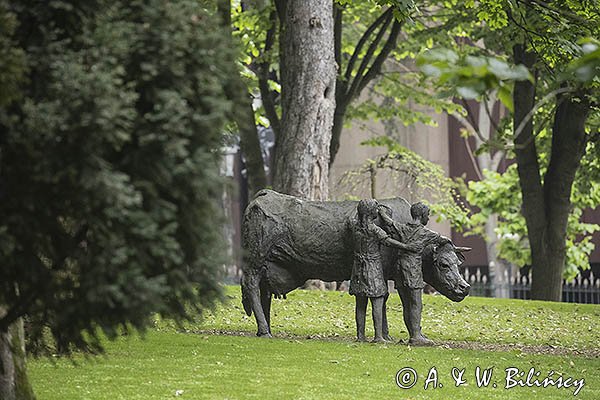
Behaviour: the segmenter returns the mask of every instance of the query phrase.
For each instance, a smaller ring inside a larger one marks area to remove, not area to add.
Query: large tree
[[[275,150],[274,166],[275,170],[273,186],[278,191],[306,198],[322,200],[328,198],[329,151],[335,106],[336,67],[334,53],[333,28],[333,3],[329,0],[286,0],[278,3],[281,25],[281,37],[280,44],[282,99],[282,117]]]
[[[155,0],[90,2],[67,1],[57,2],[25,1],[2,3],[0,18],[9,17],[16,24],[8,34],[0,28],[0,42],[9,39],[16,55],[23,57],[25,76],[0,103],[0,352],[1,357],[0,391],[2,399],[26,398],[14,376],[23,358],[22,348],[5,338],[14,338],[19,318],[26,317],[32,344],[47,343],[43,328],[49,326],[56,352],[75,348],[101,350],[101,334],[111,338],[130,329],[145,329],[154,313],[179,319],[189,318],[191,310],[199,311],[212,305],[222,295],[218,279],[222,256],[217,202],[223,189],[218,175],[223,124],[230,109],[223,88],[233,73],[233,53],[228,33],[220,28],[213,4],[187,0],[166,2]],[[18,69],[1,67],[0,82],[16,82]]]
[[[598,5],[566,1],[549,4],[533,1],[525,1],[521,3],[504,2],[499,13],[488,17],[499,21],[499,28],[496,34],[505,34],[508,39],[497,41],[505,46],[504,50],[512,59],[513,63],[523,65],[531,71],[534,79],[515,81],[513,96],[514,111],[512,139],[523,203],[522,211],[526,222],[531,254],[532,278],[531,296],[535,299],[560,301],[562,296],[562,285],[567,249],[567,223],[573,207],[571,197],[574,180],[587,148],[587,143],[594,133],[585,131],[588,117],[593,112],[593,104],[597,99],[589,89],[597,84],[584,82],[569,70],[574,60],[584,54],[577,44],[587,36],[597,36],[599,32]],[[543,102],[544,94],[554,107],[551,116],[551,142],[547,152],[548,158],[543,161],[540,157],[536,135],[542,122],[534,117],[539,102]],[[597,71],[590,77],[585,77],[585,81],[592,82]],[[508,17],[506,23],[502,22],[504,16]],[[491,4],[484,5],[491,8]]]
[[[488,150],[506,143],[516,159],[523,205],[522,212],[526,222],[533,278],[531,296],[535,299],[560,301],[565,264],[568,221],[573,212],[572,199],[572,187],[579,170],[581,160],[596,147],[589,144],[597,137],[598,99],[598,67],[600,56],[597,42],[585,38],[600,35],[599,9],[596,2],[575,2],[567,0],[549,3],[537,1],[486,1],[477,2],[477,12],[474,12],[475,2],[449,2],[453,7],[438,14],[448,16],[436,20],[435,33],[448,32],[455,35],[468,33],[470,40],[461,42],[466,53],[499,56],[530,71],[530,79],[516,79],[513,90],[508,82],[518,77],[499,59],[483,59],[471,56],[460,59],[452,52],[429,57],[428,72],[439,77],[458,88],[456,95],[469,98],[484,98],[489,90],[497,91],[499,97],[512,112],[512,127],[510,136],[485,143]],[[455,41],[447,37],[444,45],[457,47]],[[552,123],[546,127],[548,119]]]
[[[329,149],[328,164],[332,164],[338,151],[342,130],[349,117],[358,116],[363,119],[382,118],[398,115],[410,122],[431,120],[424,113],[408,111],[407,103],[424,101],[436,103],[432,98],[413,91],[410,80],[397,79],[400,71],[389,68],[385,72],[384,63],[401,56],[395,53],[397,41],[406,17],[412,10],[412,2],[360,1],[331,1],[331,6],[327,5],[327,12],[333,8],[333,28],[319,33],[326,33],[330,49],[333,38],[333,58],[327,61],[336,68],[335,77],[335,109],[329,142],[320,139],[320,147]],[[282,120],[300,112],[297,104],[284,101],[287,96],[291,96],[291,91],[286,89],[290,82],[283,81],[285,71],[300,63],[287,58],[284,66],[285,48],[293,44],[290,40],[297,36],[304,41],[305,35],[302,31],[290,30],[290,34],[283,35],[289,25],[284,12],[290,3],[283,1],[274,1],[274,3],[261,6],[254,2],[243,2],[233,10],[233,23],[245,49],[243,64],[248,67],[244,72],[251,92],[260,96],[262,107],[256,111],[257,123],[268,123],[274,131],[277,149],[280,142],[286,142],[287,133],[281,134],[282,130],[293,129]],[[275,152],[283,167],[274,170],[276,186],[282,180],[296,179],[299,170],[280,157],[296,157],[306,151],[298,153],[296,148],[290,155],[286,149]],[[372,101],[357,101],[371,83],[377,87],[383,74],[389,75],[378,94],[395,100],[386,106],[374,105]],[[242,151],[247,160],[259,160],[256,147],[247,146],[251,141],[252,129],[240,129]],[[246,107],[241,111],[248,115],[246,121],[253,117]],[[254,168],[248,168],[249,176],[261,170]],[[309,63],[302,68],[313,68],[321,64]],[[324,55],[330,59],[331,54],[324,53],[319,55],[319,60]],[[309,32],[319,32],[317,24]],[[287,76],[292,77],[297,76],[297,70]],[[314,11],[315,23],[320,18]],[[250,176],[252,181],[260,180]],[[308,83],[307,88],[315,86]],[[293,58],[300,57],[298,52]],[[301,3],[308,8],[308,3]]]

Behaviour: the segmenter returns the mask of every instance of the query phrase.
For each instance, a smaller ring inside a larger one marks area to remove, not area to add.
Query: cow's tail
[[[245,276],[243,276],[241,282],[242,299],[242,303],[244,310],[248,316],[252,316],[252,308],[249,291],[246,281]]]
[[[264,242],[266,228],[265,223],[268,219],[258,200],[258,199],[269,194],[269,190],[263,189],[256,194],[253,201],[249,204],[244,213],[242,228],[242,248],[243,246],[242,267],[243,273],[241,281],[242,303],[244,310],[248,316],[252,316],[252,298],[259,289],[262,272],[261,262],[264,262],[264,247],[267,245]]]

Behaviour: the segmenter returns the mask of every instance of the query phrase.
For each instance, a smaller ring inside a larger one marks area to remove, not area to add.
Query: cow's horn
[[[468,247],[461,247],[457,246],[455,247],[456,251],[464,252],[468,252],[472,250],[472,248]]]

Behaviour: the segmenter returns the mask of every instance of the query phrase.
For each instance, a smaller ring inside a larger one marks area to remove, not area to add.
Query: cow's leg
[[[382,316],[383,312],[384,296],[377,297],[371,297],[372,313],[373,321],[375,333],[374,342],[380,343],[385,341],[383,337],[382,320],[383,320]]]
[[[264,314],[260,296],[260,276],[257,272],[253,274],[244,274],[242,284],[244,288],[245,295],[249,301],[258,326],[257,336],[266,337],[271,337],[268,324]]]
[[[356,295],[355,316],[356,325],[357,331],[357,340],[362,342],[366,341],[365,332],[366,311],[368,299],[367,297],[363,296]]]
[[[418,345],[430,345],[434,343],[422,334],[420,325],[421,321],[422,307],[422,289],[413,289],[405,287],[401,287],[398,289],[403,305],[403,315],[406,326],[409,332],[409,344]]]
[[[260,284],[260,293],[261,303],[266,322],[267,322],[269,335],[271,334],[270,323],[270,314],[272,295],[271,291],[267,288],[265,284]]]
[[[384,296],[384,297],[382,313],[382,332],[384,340],[389,341],[393,341],[393,339],[389,334],[389,329],[387,317],[387,301],[389,297],[389,293]]]

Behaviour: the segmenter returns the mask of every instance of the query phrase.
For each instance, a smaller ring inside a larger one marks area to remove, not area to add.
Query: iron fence
[[[494,284],[491,283],[489,277],[478,268],[474,271],[466,269],[464,273],[464,278],[471,286],[471,295],[475,296],[492,297],[499,292],[505,294],[498,297],[507,297],[519,299],[530,299],[531,285],[531,273],[516,277],[511,278],[506,274]],[[594,304],[600,304],[600,277],[597,277],[591,272],[586,276],[580,274],[574,280],[569,282],[563,281],[562,298],[562,302]]]

